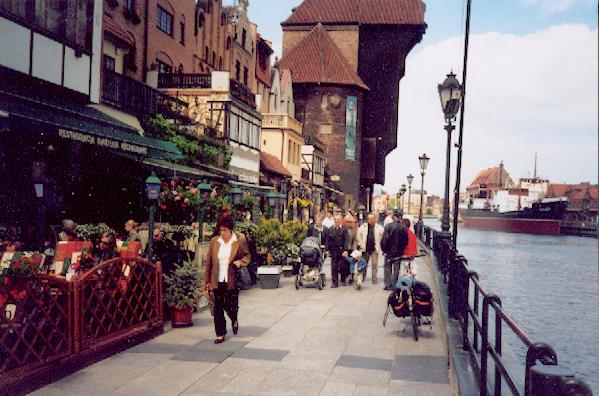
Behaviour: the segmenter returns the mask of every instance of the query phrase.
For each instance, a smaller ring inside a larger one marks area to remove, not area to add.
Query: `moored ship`
[[[486,230],[547,235],[560,235],[560,223],[567,209],[568,201],[566,197],[544,198],[549,184],[548,180],[536,177],[536,170],[534,178],[521,178],[516,185],[509,176],[502,163],[498,167],[490,168],[480,172],[468,188],[468,202],[460,206],[460,214],[464,222],[465,227]]]

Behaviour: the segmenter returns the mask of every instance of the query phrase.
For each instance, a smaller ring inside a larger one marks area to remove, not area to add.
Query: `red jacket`
[[[409,229],[407,230],[408,238],[408,243],[404,250],[403,256],[409,256],[413,257],[417,255],[418,251],[417,239],[415,233]]]

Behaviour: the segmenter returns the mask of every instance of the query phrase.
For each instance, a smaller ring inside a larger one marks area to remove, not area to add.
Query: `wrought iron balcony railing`
[[[256,107],[256,103],[255,94],[247,87],[241,83],[235,80],[230,80],[230,89],[231,95],[239,100],[244,103],[254,108]]]
[[[144,115],[154,115],[161,112],[165,117],[181,119],[187,107],[187,103],[175,97],[164,94],[141,82],[131,78],[108,70],[104,70],[102,82],[102,100],[106,103],[130,113]]]

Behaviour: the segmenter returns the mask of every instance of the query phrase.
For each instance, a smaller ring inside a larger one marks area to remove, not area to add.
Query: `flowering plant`
[[[0,284],[7,285],[12,281],[20,282],[19,281],[26,280],[38,271],[38,266],[30,257],[22,256],[19,258],[11,260],[8,266],[4,268],[0,269]]]
[[[195,237],[195,232],[193,228],[193,227],[186,225],[171,225],[161,228],[161,230],[165,235],[172,234],[176,234],[181,235],[186,239],[190,239]]]
[[[105,232],[109,232],[114,233],[114,230],[109,227],[105,224],[99,224],[97,225],[93,224],[84,224],[75,226],[74,232],[77,238],[81,240],[88,240],[92,241],[94,240],[98,240],[101,234]]]
[[[179,208],[183,209],[188,208],[196,208],[200,203],[200,199],[197,187],[188,180],[178,178],[174,178],[170,180],[164,180],[162,183],[159,201],[159,207],[164,210]]]
[[[312,203],[309,199],[297,197],[296,200],[297,205],[301,206],[303,208],[308,208],[313,205],[312,204]]]
[[[83,271],[82,272],[91,270],[95,266],[96,260],[90,252],[86,250],[79,256],[76,262],[71,264],[71,267],[77,272]]]

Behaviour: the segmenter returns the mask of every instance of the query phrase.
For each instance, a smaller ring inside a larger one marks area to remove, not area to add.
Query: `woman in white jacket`
[[[383,227],[376,222],[376,217],[374,213],[369,213],[367,217],[367,222],[360,226],[357,233],[357,240],[358,250],[362,251],[362,256],[368,265],[369,258],[371,260],[372,270],[372,283],[377,284],[378,263],[378,259],[381,252],[381,241],[384,231]],[[364,276],[364,280],[366,279],[367,271],[367,267]]]

